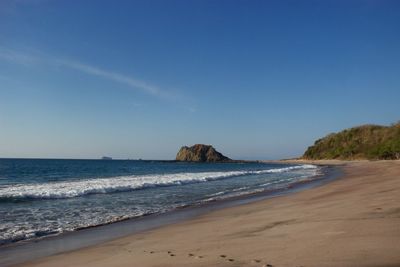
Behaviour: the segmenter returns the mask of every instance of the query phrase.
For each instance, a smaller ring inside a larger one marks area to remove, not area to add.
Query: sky
[[[0,4],[0,157],[69,158],[99,158],[106,155],[114,158],[173,159],[181,146],[199,143],[211,144],[227,156],[237,159],[273,159],[297,157],[318,138],[345,128],[368,123],[388,125],[400,120],[400,1],[339,1],[284,1],[192,0],[100,1],[2,0]]]

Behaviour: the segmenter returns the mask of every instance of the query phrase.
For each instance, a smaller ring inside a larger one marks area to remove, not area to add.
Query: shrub
[[[400,159],[400,121],[390,126],[366,125],[356,127],[344,130],[338,133],[330,134],[323,138],[316,140],[313,146],[308,147],[303,156],[306,159]]]

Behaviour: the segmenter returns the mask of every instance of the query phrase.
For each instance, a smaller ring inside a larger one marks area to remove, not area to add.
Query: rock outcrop
[[[180,149],[176,156],[176,160],[179,161],[202,162],[227,162],[232,160],[219,152],[214,149],[211,145],[197,144],[190,147],[184,146]]]

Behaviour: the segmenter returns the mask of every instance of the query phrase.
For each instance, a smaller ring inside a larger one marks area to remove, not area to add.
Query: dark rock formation
[[[178,161],[204,162],[224,162],[231,161],[231,159],[225,156],[214,149],[211,145],[197,144],[190,147],[184,146],[181,148],[177,154],[176,159]]]

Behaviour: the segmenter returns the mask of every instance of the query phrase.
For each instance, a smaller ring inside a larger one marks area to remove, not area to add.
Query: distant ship
[[[112,160],[112,157],[103,156],[101,159],[104,160]]]

